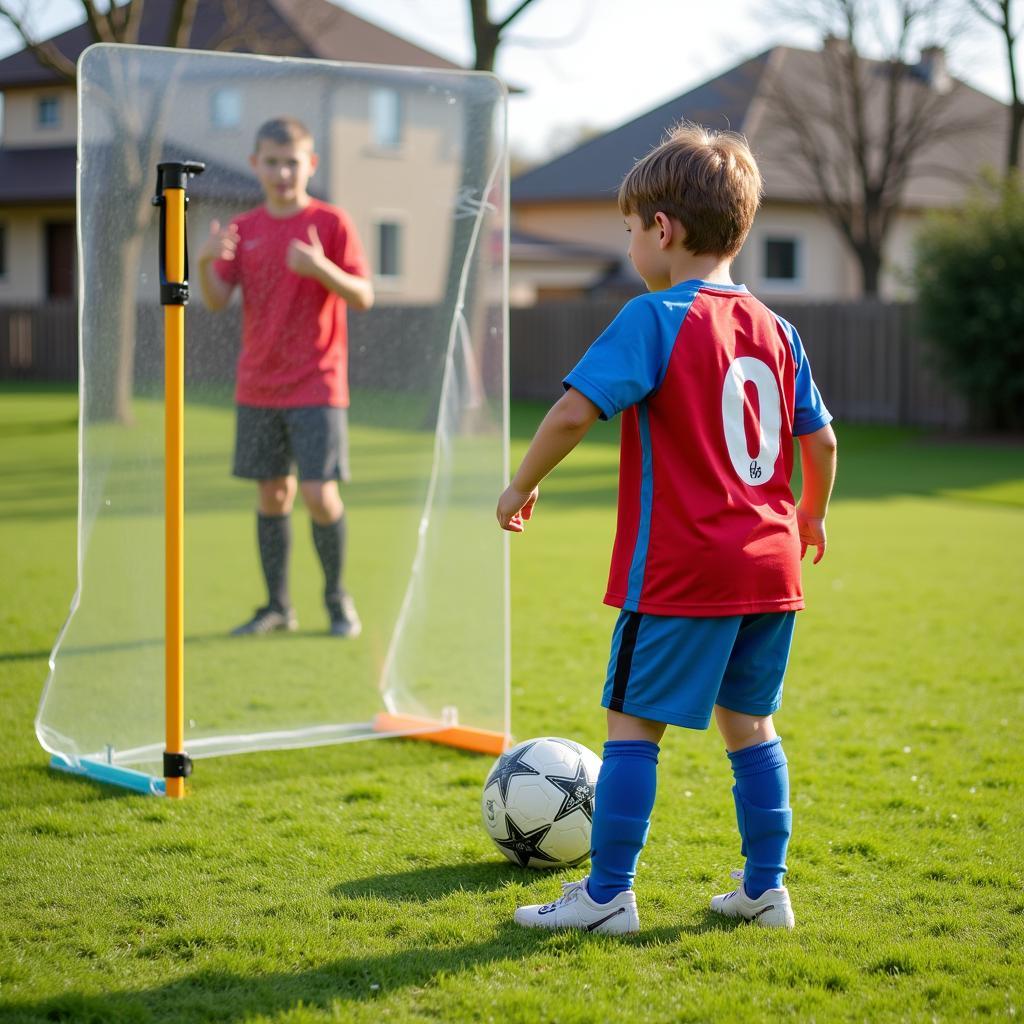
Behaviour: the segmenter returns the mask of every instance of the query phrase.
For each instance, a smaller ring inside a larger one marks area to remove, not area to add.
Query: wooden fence
[[[940,380],[930,365],[928,347],[918,334],[913,305],[863,301],[825,304],[779,303],[775,311],[797,326],[827,405],[837,418],[849,421],[951,428],[963,427],[967,419],[965,403]],[[511,397],[549,401],[561,394],[560,380],[620,309],[619,303],[600,301],[567,301],[511,310]],[[72,304],[51,304],[46,306],[0,308],[0,379],[75,380],[77,373],[77,312]],[[351,319],[352,383],[358,386],[361,360],[387,360],[395,367],[402,367],[402,337],[421,337],[430,324],[431,310],[380,308]],[[205,324],[210,314],[193,305],[188,314],[197,336],[210,339],[204,348],[193,348],[186,357],[189,380],[230,381],[239,339],[237,308]],[[386,347],[368,343],[374,334],[392,339]],[[159,308],[140,311],[140,317],[159,317]],[[150,323],[144,336],[158,336]]]
[[[916,310],[913,305],[863,301],[853,303],[778,303],[774,310],[796,326],[810,360],[816,382],[833,416],[847,421],[952,428],[962,428],[967,420],[966,404],[943,383],[931,365],[929,347],[918,334]],[[618,303],[583,301],[542,304],[512,311],[511,377],[513,397],[552,400],[561,393],[560,381],[598,334],[611,322],[620,307]]]

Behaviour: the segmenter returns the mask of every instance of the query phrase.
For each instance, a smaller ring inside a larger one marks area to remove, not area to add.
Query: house
[[[856,298],[863,292],[860,265],[821,205],[806,162],[797,155],[793,121],[810,108],[792,100],[818,97],[827,101],[837,93],[828,75],[828,47],[842,44],[832,39],[821,52],[777,46],[732,68],[713,79],[543,165],[517,176],[511,184],[512,230],[532,236],[534,252],[527,267],[512,248],[513,300],[523,303],[566,293],[566,267],[576,267],[577,295],[612,285],[627,293],[643,287],[625,256],[627,242],[616,201],[617,187],[633,162],[654,147],[670,125],[684,119],[711,127],[739,131],[748,137],[763,174],[765,197],[748,240],[734,266],[734,277],[767,299],[836,300]],[[937,129],[919,151],[885,247],[878,292],[885,298],[908,297],[914,235],[926,211],[958,204],[986,166],[1000,166],[1005,150],[1006,113],[1004,105],[947,74],[941,50],[925,50],[920,64],[908,69],[926,103],[931,89],[945,101],[941,132]],[[584,246],[614,262],[615,270],[597,260],[585,280],[576,261],[556,255],[568,244]],[[867,74],[881,77],[887,65],[866,60]],[[550,259],[542,263],[535,252],[546,241],[551,247]]]
[[[225,71],[185,76],[169,119],[164,157],[207,160],[209,171],[195,186],[197,202],[189,227],[193,238],[204,237],[211,216],[223,216],[260,201],[247,161],[256,127],[270,115],[300,113],[314,132],[321,161],[312,191],[345,206],[353,217],[375,273],[378,295],[400,304],[433,301],[444,286],[445,266],[437,251],[451,229],[451,210],[417,203],[417,195],[456,192],[461,168],[459,116],[442,90],[410,86],[411,76],[354,75],[341,90],[332,85],[327,65],[319,79],[314,66],[302,76],[268,75],[266,80],[238,71],[230,56],[210,57],[211,66]],[[75,89],[25,49],[0,61],[0,89],[4,97],[4,120],[0,146],[0,304],[33,304],[71,298],[75,288],[75,231],[77,106]],[[244,0],[244,4],[199,3],[191,30],[189,49],[243,52],[457,71],[459,67],[324,0]],[[139,35],[141,45],[158,45],[165,39],[172,0],[147,0]],[[83,24],[51,40],[73,62],[94,40]],[[149,267],[154,238],[147,237],[145,265]],[[204,194],[221,203],[204,204]]]

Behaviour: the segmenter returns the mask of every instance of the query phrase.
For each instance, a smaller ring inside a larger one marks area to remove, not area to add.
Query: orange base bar
[[[410,733],[406,738],[431,741],[481,753],[499,755],[511,746],[510,737],[498,732],[462,726],[446,726],[434,720],[383,712],[376,715],[373,722],[375,731],[382,732]]]

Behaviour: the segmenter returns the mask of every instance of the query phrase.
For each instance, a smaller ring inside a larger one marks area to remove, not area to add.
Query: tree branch
[[[35,39],[21,18],[13,12],[7,3],[0,3],[0,16],[4,17],[14,28],[25,45],[33,54],[39,63],[53,71],[63,80],[74,83],[76,79],[76,64],[60,52],[52,42],[40,42]]]

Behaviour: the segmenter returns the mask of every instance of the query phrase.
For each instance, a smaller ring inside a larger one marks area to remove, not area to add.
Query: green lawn
[[[1024,721],[1024,448],[964,443],[889,429],[840,426],[840,480],[831,516],[829,557],[806,574],[809,609],[801,617],[779,725],[790,761],[795,819],[789,879],[799,926],[786,935],[714,919],[704,908],[739,863],[728,768],[718,737],[677,730],[666,736],[652,835],[637,879],[643,932],[630,939],[520,931],[509,922],[516,903],[552,898],[559,877],[519,870],[494,851],[478,821],[479,792],[491,760],[414,741],[381,741],[199,761],[189,800],[174,802],[130,795],[52,773],[31,729],[49,652],[75,587],[76,396],[66,388],[0,387],[0,750],[0,1022],[12,1021],[617,1021],[959,1021],[1024,1013],[1024,755],[1019,733]],[[615,427],[602,426],[549,482],[526,536],[513,539],[513,727],[516,735],[565,734],[601,751],[603,718],[598,702],[614,611],[600,605],[613,526]],[[251,499],[211,462],[209,506],[196,511],[206,530]],[[251,582],[255,571],[249,544],[227,540],[207,573]],[[513,414],[514,454],[521,451],[543,409],[521,405]],[[313,573],[302,519],[295,529],[299,572]],[[194,627],[215,635],[237,610],[232,608]],[[353,540],[353,585],[358,596],[358,550]]]

